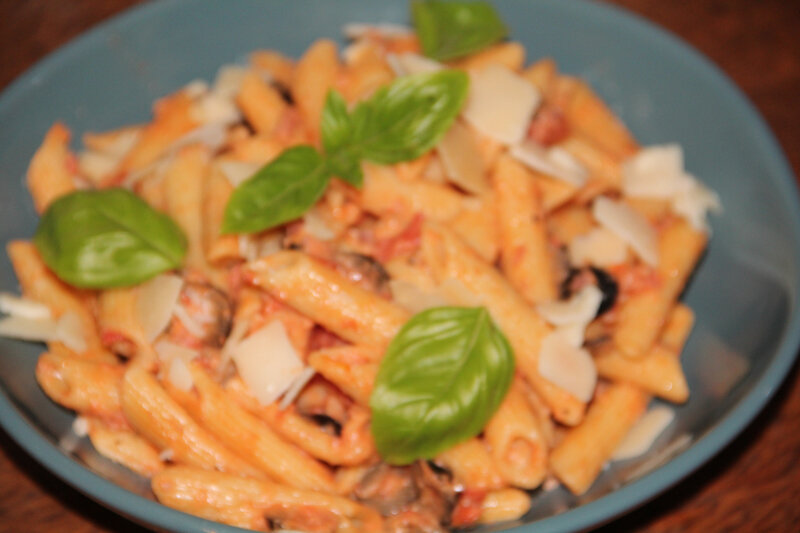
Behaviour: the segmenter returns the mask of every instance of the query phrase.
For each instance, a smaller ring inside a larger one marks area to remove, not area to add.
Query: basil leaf
[[[347,105],[341,94],[332,89],[328,93],[322,115],[321,122],[321,133],[322,143],[328,156],[329,168],[334,175],[359,188],[363,183],[363,173],[361,167],[361,159],[353,138],[355,131],[352,118],[347,109]]]
[[[492,322],[485,308],[440,307],[424,311],[412,317],[391,342],[381,363],[370,400],[373,413],[372,432],[378,451],[387,462],[394,464],[408,464],[419,458],[431,458],[454,445],[478,434],[499,406],[510,386],[514,371],[514,356],[506,338]]]
[[[378,90],[373,97],[357,106],[352,115],[354,147],[364,158],[378,164],[391,164],[416,159],[435,146],[450,127],[463,106],[468,93],[469,79],[466,73],[453,70],[445,70],[433,73],[424,73],[401,77],[387,87]]]
[[[330,170],[325,160],[313,147],[304,145],[289,148],[235,189],[227,204],[222,223],[222,233],[252,233],[271,228],[302,216],[323,194],[330,179]]]
[[[61,197],[51,204],[42,216],[34,238],[34,243],[46,265],[62,280],[77,287],[88,288],[107,288],[134,285],[165,271],[180,267],[187,248],[186,239],[179,227],[167,216],[156,211],[136,195],[124,189],[108,189],[95,191],[77,191]]]
[[[416,0],[411,3],[412,19],[425,56],[441,61],[448,61],[477,52],[507,37],[508,30],[493,7],[487,2],[431,1]]]

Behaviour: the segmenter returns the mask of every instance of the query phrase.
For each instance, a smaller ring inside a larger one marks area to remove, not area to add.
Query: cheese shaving
[[[295,379],[283,397],[279,405],[279,409],[283,410],[293,403],[296,398],[300,393],[308,382],[312,379],[316,372],[314,368],[310,367],[306,367]]]
[[[672,422],[675,416],[674,412],[671,408],[664,406],[657,406],[652,408],[640,418],[627,434],[612,455],[611,459],[619,461],[629,459],[640,456],[649,450],[655,441]]]
[[[585,234],[574,237],[568,244],[568,254],[571,265],[576,266],[594,265],[600,267],[608,267],[626,262],[627,256],[627,244],[614,233],[604,227],[596,227]]]
[[[597,312],[603,297],[602,291],[594,285],[587,285],[568,300],[564,301],[555,301],[538,304],[537,309],[540,315],[552,325],[563,326],[578,324],[586,325],[593,319]]]
[[[136,309],[137,318],[142,327],[146,339],[151,342],[166,329],[176,308],[179,296],[183,286],[183,279],[179,276],[172,274],[161,274],[139,286],[137,290]]]
[[[531,141],[527,141],[511,147],[509,151],[510,155],[530,168],[551,177],[578,187],[582,187],[588,179],[589,175],[588,171],[577,159],[564,149],[557,146],[546,148]]]
[[[261,167],[255,163],[231,160],[222,160],[217,163],[219,168],[234,188],[238,187],[242,183],[253,176]]]
[[[655,267],[658,263],[658,248],[656,232],[646,219],[629,206],[623,203],[612,200],[601,195],[593,203],[592,212],[595,219],[601,224],[627,243],[639,256],[642,260]]]
[[[40,302],[6,293],[0,293],[0,312],[10,315],[22,318],[35,319],[47,319],[52,317],[52,313],[48,307]]]
[[[59,318],[56,325],[56,338],[71,350],[77,353],[83,353],[87,348],[87,344],[82,323],[79,316],[73,312],[69,311],[62,314]]]
[[[456,120],[437,146],[437,151],[444,166],[448,179],[453,183],[468,192],[479,195],[486,193],[490,188],[486,173],[485,163],[479,152],[476,140],[469,128]]]
[[[445,68],[444,65],[432,59],[413,53],[404,53],[402,54],[387,54],[386,58],[387,62],[397,76],[401,76],[424,73],[431,73],[439,71]]]
[[[546,336],[542,341],[539,356],[538,369],[542,377],[571,394],[583,402],[587,402],[592,398],[597,381],[597,371],[593,359],[587,350],[573,346],[568,336],[563,332],[555,331]]]
[[[14,339],[30,341],[47,342],[57,340],[57,325],[55,321],[51,319],[33,319],[15,316],[11,316],[0,319],[0,336]]]
[[[468,99],[462,114],[465,119],[481,133],[500,142],[511,145],[519,143],[525,135],[531,119],[541,100],[541,95],[533,85],[507,67],[497,64],[491,64],[479,72],[471,74],[471,81]]]

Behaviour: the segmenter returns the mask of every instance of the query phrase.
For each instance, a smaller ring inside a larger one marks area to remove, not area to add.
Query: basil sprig
[[[408,464],[420,458],[430,458],[447,449],[478,434],[500,405],[510,386],[514,371],[514,355],[506,338],[494,324],[485,308],[440,307],[423,311],[410,319],[392,341],[381,363],[370,400],[372,412],[372,432],[378,451],[387,462],[394,464]]]
[[[411,4],[411,12],[413,21],[423,52],[427,56],[440,61],[450,61],[477,52],[507,37],[508,30],[493,7],[489,3],[480,1],[472,2],[423,0],[414,0]]]
[[[63,196],[53,202],[41,217],[34,239],[34,243],[46,265],[62,280],[74,286],[84,288],[108,288],[134,285],[165,271],[180,267],[187,248],[186,239],[181,230],[168,216],[156,211],[136,195],[125,189],[116,188],[96,191],[77,191]]]
[[[402,77],[378,91],[369,99],[359,103],[351,113],[340,94],[332,90],[327,96],[321,119],[321,137],[324,155],[307,145],[288,149],[236,189],[227,204],[222,227],[223,233],[252,233],[268,229],[301,216],[320,198],[332,177],[336,176],[359,188],[363,181],[361,162],[365,160],[381,164],[391,164],[417,158],[435,146],[450,127],[463,106],[467,96],[469,81],[466,73],[453,70],[434,72]]]

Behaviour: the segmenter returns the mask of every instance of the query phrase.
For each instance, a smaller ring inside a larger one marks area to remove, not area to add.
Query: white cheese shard
[[[188,366],[188,362],[184,359],[179,357],[174,357],[169,362],[166,377],[169,382],[179,389],[187,392],[192,390],[194,383],[191,373]]]
[[[219,168],[234,188],[238,187],[242,183],[253,176],[261,167],[258,163],[230,160],[220,160],[217,164]]]
[[[448,180],[468,192],[478,195],[486,193],[490,188],[486,173],[486,167],[483,159],[480,154],[473,132],[466,125],[456,120],[436,148],[444,167]]]
[[[209,91],[209,86],[207,82],[201,79],[196,79],[191,81],[184,86],[182,90],[188,97],[193,99],[198,98],[205,94]]]
[[[76,437],[82,438],[88,436],[90,428],[90,424],[88,419],[82,416],[76,416],[75,420],[74,418],[71,428]]]
[[[183,278],[173,274],[161,274],[142,284],[137,288],[136,311],[137,319],[141,325],[146,339],[151,342],[166,329],[175,311],[183,284]]]
[[[0,312],[10,315],[22,318],[34,319],[48,319],[52,317],[50,309],[45,305],[39,302],[26,298],[7,293],[0,293]]]
[[[443,64],[431,59],[418,54],[410,53],[395,54],[389,53],[386,57],[387,62],[397,76],[436,72],[446,68]]]
[[[316,372],[316,370],[312,367],[306,367],[295,379],[284,395],[279,405],[279,409],[283,410],[293,403],[296,398],[300,393],[308,382],[312,379]]]
[[[303,229],[311,236],[322,241],[329,241],[335,238],[336,236],[335,232],[328,226],[320,214],[316,210],[312,208],[303,217],[304,224]]]
[[[645,147],[622,164],[622,189],[625,194],[632,197],[656,198],[670,200],[673,211],[687,219],[696,229],[708,231],[706,216],[708,212],[718,212],[722,209],[718,196],[685,170],[683,150],[680,145],[674,143]]]
[[[571,265],[576,266],[591,265],[601,267],[607,267],[625,262],[627,258],[627,243],[605,227],[596,227],[585,234],[577,236],[568,244],[568,254]]]
[[[75,313],[71,311],[67,311],[60,316],[56,324],[56,339],[61,342],[71,350],[77,353],[82,353],[87,349],[87,345],[82,323],[79,316]]]
[[[274,320],[245,339],[232,349],[232,357],[236,365],[239,375],[262,405],[270,404],[287,391],[294,381],[303,371],[303,364],[291,343],[282,322]]]
[[[603,226],[611,231],[628,244],[642,260],[655,267],[658,263],[658,245],[656,231],[643,216],[624,203],[612,200],[604,196],[599,196],[593,203],[592,212],[595,219]]]
[[[15,316],[10,316],[0,319],[0,336],[14,339],[30,341],[47,342],[57,340],[57,322],[51,319],[32,319]]]
[[[551,177],[579,187],[585,184],[589,176],[588,170],[571,154],[562,148],[557,146],[547,148],[531,141],[525,142],[512,146],[509,151],[510,155],[530,168]]]
[[[243,80],[248,70],[248,69],[239,65],[223,65],[217,72],[212,91],[219,95],[233,100],[239,92]]]
[[[156,343],[153,347],[158,357],[162,362],[167,363],[173,359],[178,358],[190,361],[196,357],[199,353],[198,351],[176,343],[163,339]]]
[[[592,398],[597,381],[597,371],[593,359],[587,350],[573,346],[568,336],[562,332],[554,331],[546,336],[542,341],[539,355],[538,370],[542,377],[571,394],[583,402],[587,402]]]
[[[205,338],[206,333],[201,323],[190,315],[184,306],[180,304],[174,305],[174,315],[178,318],[185,329],[193,336],[199,339]]]
[[[342,31],[345,37],[351,40],[356,40],[374,33],[386,37],[402,37],[407,36],[413,33],[411,28],[405,25],[386,23],[375,24],[361,23],[350,23],[343,26]]]
[[[611,459],[616,461],[629,459],[640,456],[649,450],[655,441],[672,422],[675,416],[673,409],[665,406],[655,406],[647,411],[630,430],[613,453]]]
[[[498,64],[491,64],[479,72],[471,74],[470,92],[462,116],[481,133],[505,144],[512,145],[521,142],[525,135],[531,119],[541,100],[541,95],[533,85],[506,67]]]
[[[110,154],[92,150],[86,150],[78,155],[78,166],[80,175],[85,177],[94,183],[98,183],[111,174],[119,165],[120,158]]]
[[[201,124],[217,124],[228,125],[236,123],[240,121],[242,117],[240,112],[233,98],[217,92],[210,92],[197,99],[192,105],[190,112],[192,118]]]
[[[575,324],[588,324],[595,316],[602,300],[603,296],[602,291],[594,285],[586,285],[575,294],[568,300],[547,302],[538,305],[537,310],[542,317],[551,324],[557,326],[565,326]]]

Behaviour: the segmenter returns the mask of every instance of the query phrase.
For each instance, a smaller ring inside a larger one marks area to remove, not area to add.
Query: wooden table
[[[800,522],[800,382],[796,366],[774,399],[742,435],[706,466],[650,503],[604,527],[601,532],[632,531],[796,531]],[[661,0],[617,0],[613,1],[668,28],[708,55],[745,91],[765,117],[787,153],[796,174],[800,174],[800,11],[796,2],[779,0],[695,0],[691,2],[665,2]],[[0,531],[56,531],[74,533],[94,531],[123,532],[145,531],[76,492],[42,468],[0,430]],[[0,89],[49,52],[100,21],[140,0],[0,0]]]

